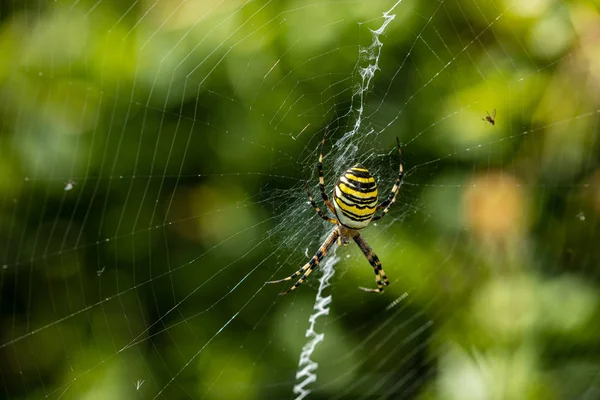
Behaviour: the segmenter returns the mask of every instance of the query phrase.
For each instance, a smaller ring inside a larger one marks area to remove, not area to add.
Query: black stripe
[[[351,204],[343,200],[345,199],[341,198],[340,198],[336,196],[335,199],[339,200],[343,203],[348,206],[355,207],[362,210],[369,208],[376,210],[377,206],[377,204],[373,205],[375,206],[370,206],[364,205],[366,206],[362,206],[355,204]]]
[[[370,197],[365,199],[358,198],[354,196],[344,193],[340,187],[340,190],[343,196],[344,197],[358,204],[369,204],[377,201],[377,196]],[[338,197],[335,191],[334,192],[334,197]]]
[[[364,216],[360,216],[349,211],[345,210],[340,207],[341,208],[339,208],[335,210],[340,212],[347,217],[355,221],[362,222],[360,221],[365,221],[371,219],[374,214],[375,214],[376,210],[373,210],[373,213]]]
[[[371,219],[373,215],[373,214],[366,216],[359,216],[357,215],[342,209],[338,209],[338,211],[342,213],[343,215],[352,220],[358,222],[363,222]]]
[[[343,198],[344,198],[353,202],[357,205],[369,205],[372,203],[377,202],[377,197],[371,197],[365,200],[356,198],[356,197],[349,195],[343,194]]]
[[[324,255],[322,251],[320,250],[322,249],[319,249],[316,254],[316,256],[319,262],[323,259]]]
[[[366,183],[357,181],[353,179],[346,175],[344,175],[344,178],[353,186],[359,191],[363,192],[367,192],[372,191],[372,189],[378,188],[375,181]]]
[[[378,191],[376,187],[372,189],[368,190],[363,190],[362,191],[360,187],[355,188],[350,185],[344,183],[346,182],[341,182],[339,183],[345,184],[346,187],[368,197],[377,197]],[[340,186],[339,188],[341,192],[345,195],[353,196],[353,194],[349,193],[346,191]]]
[[[369,178],[373,176],[367,171],[362,171],[356,170],[353,168],[355,167],[351,168],[345,173],[350,173],[358,177],[365,178]]]
[[[368,195],[372,193],[376,193],[377,189],[376,185],[372,188],[362,188],[360,182],[357,187],[353,187],[351,184],[347,184],[347,183],[340,180],[339,180],[336,186],[340,186],[340,190],[345,193],[342,189],[340,185],[343,184],[351,189],[352,189],[361,193],[362,194]]]

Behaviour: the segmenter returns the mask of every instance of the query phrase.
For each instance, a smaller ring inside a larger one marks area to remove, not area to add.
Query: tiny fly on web
[[[486,115],[487,114],[485,118],[482,118],[482,120],[487,122],[491,124],[491,125],[495,125],[496,109],[494,109],[491,114],[486,111]]]

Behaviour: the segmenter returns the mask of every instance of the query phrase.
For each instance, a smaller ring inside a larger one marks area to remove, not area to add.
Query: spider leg
[[[327,129],[326,128],[321,144],[321,149],[317,166],[319,177],[319,188],[323,199],[325,203],[331,212],[335,214],[335,211],[333,206],[329,199],[327,194],[325,190],[324,178],[323,173],[323,150],[327,133]]]
[[[402,182],[403,176],[404,175],[403,166],[402,154],[399,139],[397,138],[398,151],[400,156],[399,169],[399,174],[390,194],[387,199],[377,206],[377,211],[383,209],[382,214],[374,217],[371,221],[376,221],[384,217],[388,212],[390,207],[395,203],[397,194]]]
[[[325,215],[322,212],[316,204],[313,199],[309,189],[306,183],[304,185],[311,205],[316,211],[321,218],[333,224],[337,225],[338,223],[336,220]]]
[[[294,290],[301,285],[319,263],[327,254],[332,245],[334,244],[339,235],[338,229],[336,227],[322,245],[317,252],[311,259],[311,260],[290,276],[279,280],[266,282],[267,284],[278,283],[291,280],[301,275],[301,278],[289,289],[279,294],[282,296]]]
[[[380,261],[377,256],[372,249],[364,239],[358,234],[353,238],[373,268],[376,276],[376,280],[378,288],[376,289],[372,289],[361,287],[359,289],[369,292],[383,293],[383,285],[389,285],[389,281],[383,269]]]

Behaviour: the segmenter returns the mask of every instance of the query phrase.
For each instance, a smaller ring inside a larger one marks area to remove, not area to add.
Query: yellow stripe
[[[349,173],[346,173],[345,176],[348,179],[363,183],[371,183],[375,182],[374,178],[373,177],[367,178],[358,177]]]
[[[365,168],[353,167],[350,169],[358,172],[369,172],[368,169]]]
[[[376,208],[375,207],[371,208],[360,209],[356,207],[349,206],[341,201],[339,200],[341,199],[335,198],[336,202],[340,208],[344,211],[347,211],[360,217],[369,216],[373,214],[374,214]]]
[[[364,199],[375,198],[377,197],[377,188],[375,187],[372,191],[366,192],[365,193],[354,190],[349,187],[342,182],[341,181],[338,185],[342,193],[348,194],[360,199]]]

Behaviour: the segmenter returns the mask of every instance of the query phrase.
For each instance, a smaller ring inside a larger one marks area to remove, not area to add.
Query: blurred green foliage
[[[64,0],[0,2],[0,398],[121,399],[138,398],[275,399],[290,398],[317,284],[314,278],[283,299],[264,281],[292,273],[316,250],[327,228],[306,203],[302,181],[315,181],[315,165],[324,126],[332,126],[325,164],[328,185],[357,158],[373,171],[384,194],[398,171],[393,137],[403,141],[407,178],[391,216],[364,232],[393,282],[382,296],[369,296],[355,289],[373,281],[372,270],[356,247],[338,249],[331,314],[317,325],[326,335],[313,357],[320,364],[312,398],[545,399],[599,398],[600,362],[598,218],[600,214],[599,128],[600,124],[600,13],[597,1],[424,1],[404,0],[394,10],[395,17],[379,40],[383,43],[375,77],[362,105],[356,93],[361,82],[360,69],[372,61],[364,52],[394,1],[264,1],[144,0],[128,1]],[[338,143],[360,116],[363,122],[358,134]],[[481,119],[495,108],[498,122],[493,128]]]

